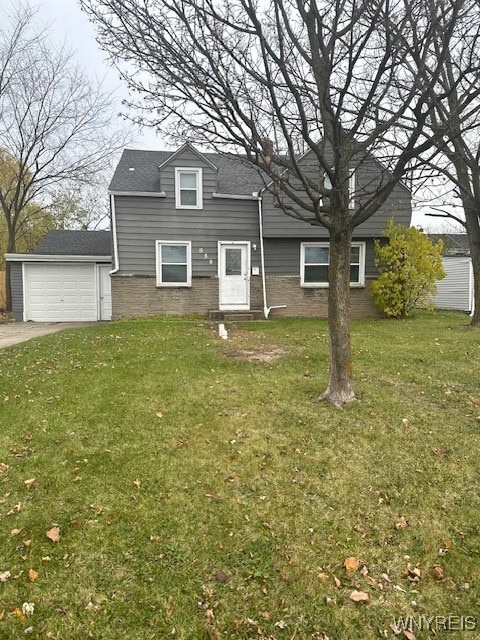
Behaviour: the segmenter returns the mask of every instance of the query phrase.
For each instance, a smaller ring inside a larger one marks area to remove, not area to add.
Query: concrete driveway
[[[79,322],[71,323],[64,322],[54,323],[22,322],[12,322],[10,323],[0,324],[0,348],[2,348],[29,340],[41,336],[46,335],[70,328],[77,328],[87,326],[92,323],[83,323]]]

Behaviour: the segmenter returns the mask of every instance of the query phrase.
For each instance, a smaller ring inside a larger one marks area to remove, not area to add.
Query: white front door
[[[219,242],[219,310],[248,310],[250,306],[250,242]]]
[[[99,291],[99,320],[111,320],[112,316],[112,304],[110,272],[110,266],[99,266],[98,269]]]

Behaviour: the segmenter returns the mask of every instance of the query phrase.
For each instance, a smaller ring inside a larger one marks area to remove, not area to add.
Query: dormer
[[[166,192],[166,197],[174,199],[176,209],[195,210],[204,209],[204,199],[211,198],[217,189],[217,180],[218,168],[206,155],[197,151],[191,144],[187,143],[167,158],[163,163],[158,166],[161,190]]]

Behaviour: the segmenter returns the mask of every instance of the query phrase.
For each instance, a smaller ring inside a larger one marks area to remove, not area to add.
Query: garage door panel
[[[25,301],[26,319],[36,321],[97,321],[97,296],[95,264],[27,264],[25,268]]]

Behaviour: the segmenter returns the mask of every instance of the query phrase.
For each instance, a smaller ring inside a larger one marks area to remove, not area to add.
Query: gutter
[[[266,188],[263,188],[257,195],[258,206],[259,224],[260,250],[261,261],[262,283],[263,309],[264,318],[268,320],[271,310],[279,308],[286,308],[287,305],[268,306],[267,301],[266,281],[265,266],[264,246],[263,223],[263,218],[262,195]]]
[[[117,238],[116,220],[115,205],[115,195],[111,192],[110,199],[110,204],[112,220],[112,234],[113,238],[114,260],[114,267],[110,272],[109,270],[109,275],[113,275],[119,271],[118,245]]]

